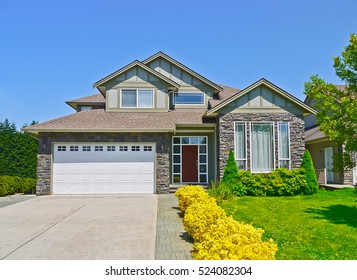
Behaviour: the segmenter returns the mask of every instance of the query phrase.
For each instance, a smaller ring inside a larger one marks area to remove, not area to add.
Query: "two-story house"
[[[238,169],[246,169],[255,172],[270,172],[279,167],[294,168],[300,165],[305,148],[304,135],[304,116],[316,113],[314,109],[265,79],[261,79],[242,90],[216,84],[162,52],[159,52],[143,61],[136,60],[95,83],[94,87],[98,89],[98,94],[66,102],[77,111],[73,114],[28,127],[23,130],[38,137],[38,175],[37,194],[104,194],[137,193],[169,193],[170,185],[193,184],[207,184],[222,177],[229,151],[234,150]]]

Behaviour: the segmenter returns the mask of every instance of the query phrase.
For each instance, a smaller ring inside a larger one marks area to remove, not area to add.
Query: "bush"
[[[234,157],[234,153],[230,150],[227,162],[225,167],[224,174],[221,180],[222,185],[223,184],[233,192],[238,191],[240,188],[240,182],[238,174],[238,170]]]
[[[186,231],[194,239],[194,250],[192,254],[193,258],[197,259],[212,260],[255,259],[274,259],[277,248],[273,240],[262,241],[263,230],[255,228],[250,225],[246,225],[233,220],[230,216],[228,219],[223,209],[216,204],[215,200],[200,193],[196,198],[189,201],[189,206],[185,210],[183,221]],[[187,195],[191,193],[197,194],[203,190],[193,188],[193,186],[188,186],[180,189],[176,192],[180,204],[180,198],[187,202]]]
[[[275,254],[278,249],[272,238],[265,242],[261,239],[264,232],[262,229],[254,228],[253,226],[240,223],[236,221],[231,217],[220,219],[208,229],[210,230],[201,236],[202,241],[194,244],[194,250],[192,254],[193,258],[200,260],[271,260],[275,258]]]
[[[208,231],[209,227],[217,222],[217,220],[226,217],[226,213],[222,208],[218,206],[214,200],[209,200],[205,202],[198,201],[190,205],[186,210],[183,220],[184,227],[188,234],[192,237],[194,241],[199,241],[204,233]]]
[[[201,186],[188,185],[186,186],[178,189],[175,194],[179,201],[179,205],[180,211],[184,214],[188,206],[189,206],[195,201],[205,201],[208,196],[203,187]]]
[[[319,188],[318,181],[317,181],[315,169],[313,164],[311,156],[308,150],[306,148],[305,150],[302,162],[300,166],[300,168],[304,169],[305,171],[305,176],[307,184],[305,188],[303,191],[304,194],[312,194],[317,192]]]
[[[36,180],[31,178],[23,178],[16,176],[0,176],[0,196],[3,196],[12,195],[16,193],[35,193],[36,189]]]
[[[213,197],[217,200],[221,201],[222,200],[226,200],[230,198],[234,195],[236,195],[233,191],[224,184],[218,181],[216,182],[211,182],[211,183],[208,190],[208,194],[212,197]]]
[[[241,170],[238,172],[240,180],[242,184],[245,188],[245,192],[247,195],[254,196],[265,196],[267,191],[267,186],[265,176],[266,178],[265,174],[253,174],[249,171],[243,170]]]
[[[245,194],[252,196],[286,196],[295,195],[303,193],[303,190],[307,188],[307,184],[305,176],[305,173],[303,169],[298,169],[288,170],[284,168],[279,168],[272,172],[267,174],[253,174],[249,171],[242,170],[238,172],[240,180],[245,188]]]
[[[275,170],[275,171],[266,176],[268,188],[267,189],[267,195],[272,196],[291,196],[301,194],[307,185],[305,178],[305,172],[301,169],[288,170],[284,168],[280,168]]]

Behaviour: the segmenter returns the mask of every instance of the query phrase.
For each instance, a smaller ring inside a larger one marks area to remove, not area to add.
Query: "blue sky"
[[[136,59],[142,60],[157,52],[162,51],[211,80],[215,82],[242,89],[263,77],[303,100],[304,84],[312,74],[318,74],[329,82],[340,83],[332,67],[332,57],[339,55],[348,42],[350,33],[357,33],[357,2],[353,0],[322,1],[244,0],[197,1],[193,0],[168,1],[160,0],[141,1],[85,0],[43,1],[39,0],[0,0],[0,122],[7,118],[19,127],[34,120],[44,121],[75,112],[64,101],[96,93],[91,84]]]

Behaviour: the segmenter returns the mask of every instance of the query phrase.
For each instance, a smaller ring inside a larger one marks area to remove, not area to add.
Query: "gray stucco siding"
[[[290,152],[291,168],[296,168],[300,166],[305,148],[304,137],[304,126],[303,115],[296,115],[289,113],[229,113],[227,114],[220,114],[217,118],[218,128],[217,139],[218,171],[219,177],[222,178],[227,160],[229,152],[234,150],[234,122],[274,122],[275,139],[277,139],[278,135],[277,122],[289,122],[290,126]],[[250,170],[250,127],[248,124],[247,129],[247,169]],[[278,167],[278,143],[275,141],[275,166]]]
[[[53,150],[52,152],[53,143],[60,142],[117,142],[115,143],[122,142],[156,142],[156,160],[155,164],[156,170],[156,193],[169,193],[170,167],[169,157],[170,147],[170,137],[168,134],[160,133],[40,133],[38,140],[38,155],[37,172],[38,180],[36,190],[36,194],[41,195],[46,195],[51,194],[51,172],[52,160]]]

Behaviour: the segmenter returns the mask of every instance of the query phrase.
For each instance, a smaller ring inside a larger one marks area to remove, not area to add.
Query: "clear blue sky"
[[[0,0],[0,120],[7,118],[19,127],[34,120],[43,121],[73,113],[73,109],[66,105],[65,101],[96,93],[91,84],[136,59],[142,60],[161,50],[214,82],[242,89],[263,77],[303,100],[304,84],[312,74],[318,74],[329,82],[339,83],[332,67],[332,57],[339,55],[348,42],[350,33],[357,33],[357,0],[313,1],[259,0],[206,0],[202,1],[188,0],[167,1],[161,0],[125,0],[67,0],[61,1],[39,0]]]

